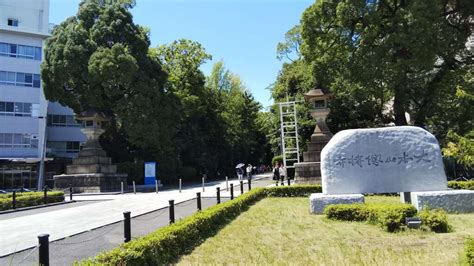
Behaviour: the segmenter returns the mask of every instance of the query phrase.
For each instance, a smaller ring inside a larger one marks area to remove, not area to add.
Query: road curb
[[[66,201],[53,203],[48,204],[44,204],[33,206],[26,207],[22,208],[11,209],[2,211],[0,211],[0,215],[5,214],[18,212],[35,209],[43,208],[60,205],[72,203],[77,202],[74,200],[70,201]]]

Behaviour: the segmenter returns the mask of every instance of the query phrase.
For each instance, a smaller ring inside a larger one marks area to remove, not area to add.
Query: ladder
[[[293,163],[300,163],[300,158],[299,143],[298,141],[299,139],[297,121],[297,114],[296,107],[297,101],[288,101],[279,103],[280,123],[281,143],[281,147],[283,159],[283,166],[286,168],[294,168]]]

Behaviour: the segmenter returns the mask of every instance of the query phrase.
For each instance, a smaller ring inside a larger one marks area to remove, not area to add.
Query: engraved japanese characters
[[[435,137],[425,130],[418,127],[404,126],[382,128],[345,130],[336,134],[321,152],[321,166],[323,193],[328,194],[400,192],[440,190],[446,189],[446,179],[439,145]]]

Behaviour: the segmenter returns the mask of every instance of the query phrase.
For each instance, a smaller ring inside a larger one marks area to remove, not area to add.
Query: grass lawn
[[[267,198],[260,201],[221,230],[215,236],[208,239],[195,249],[192,253],[181,258],[178,264],[257,264],[342,265],[356,264],[383,265],[453,265],[460,264],[463,259],[463,247],[465,236],[474,235],[474,214],[449,215],[449,221],[455,231],[450,233],[440,234],[422,231],[404,231],[396,233],[389,233],[376,226],[363,223],[333,221],[325,219],[323,215],[310,215],[309,210],[309,198]],[[365,202],[398,202],[398,197],[368,196]]]

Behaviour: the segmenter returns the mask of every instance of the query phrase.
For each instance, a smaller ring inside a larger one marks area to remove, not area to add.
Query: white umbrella
[[[245,166],[245,164],[243,163],[239,163],[238,166],[237,164],[235,168],[241,168]]]

